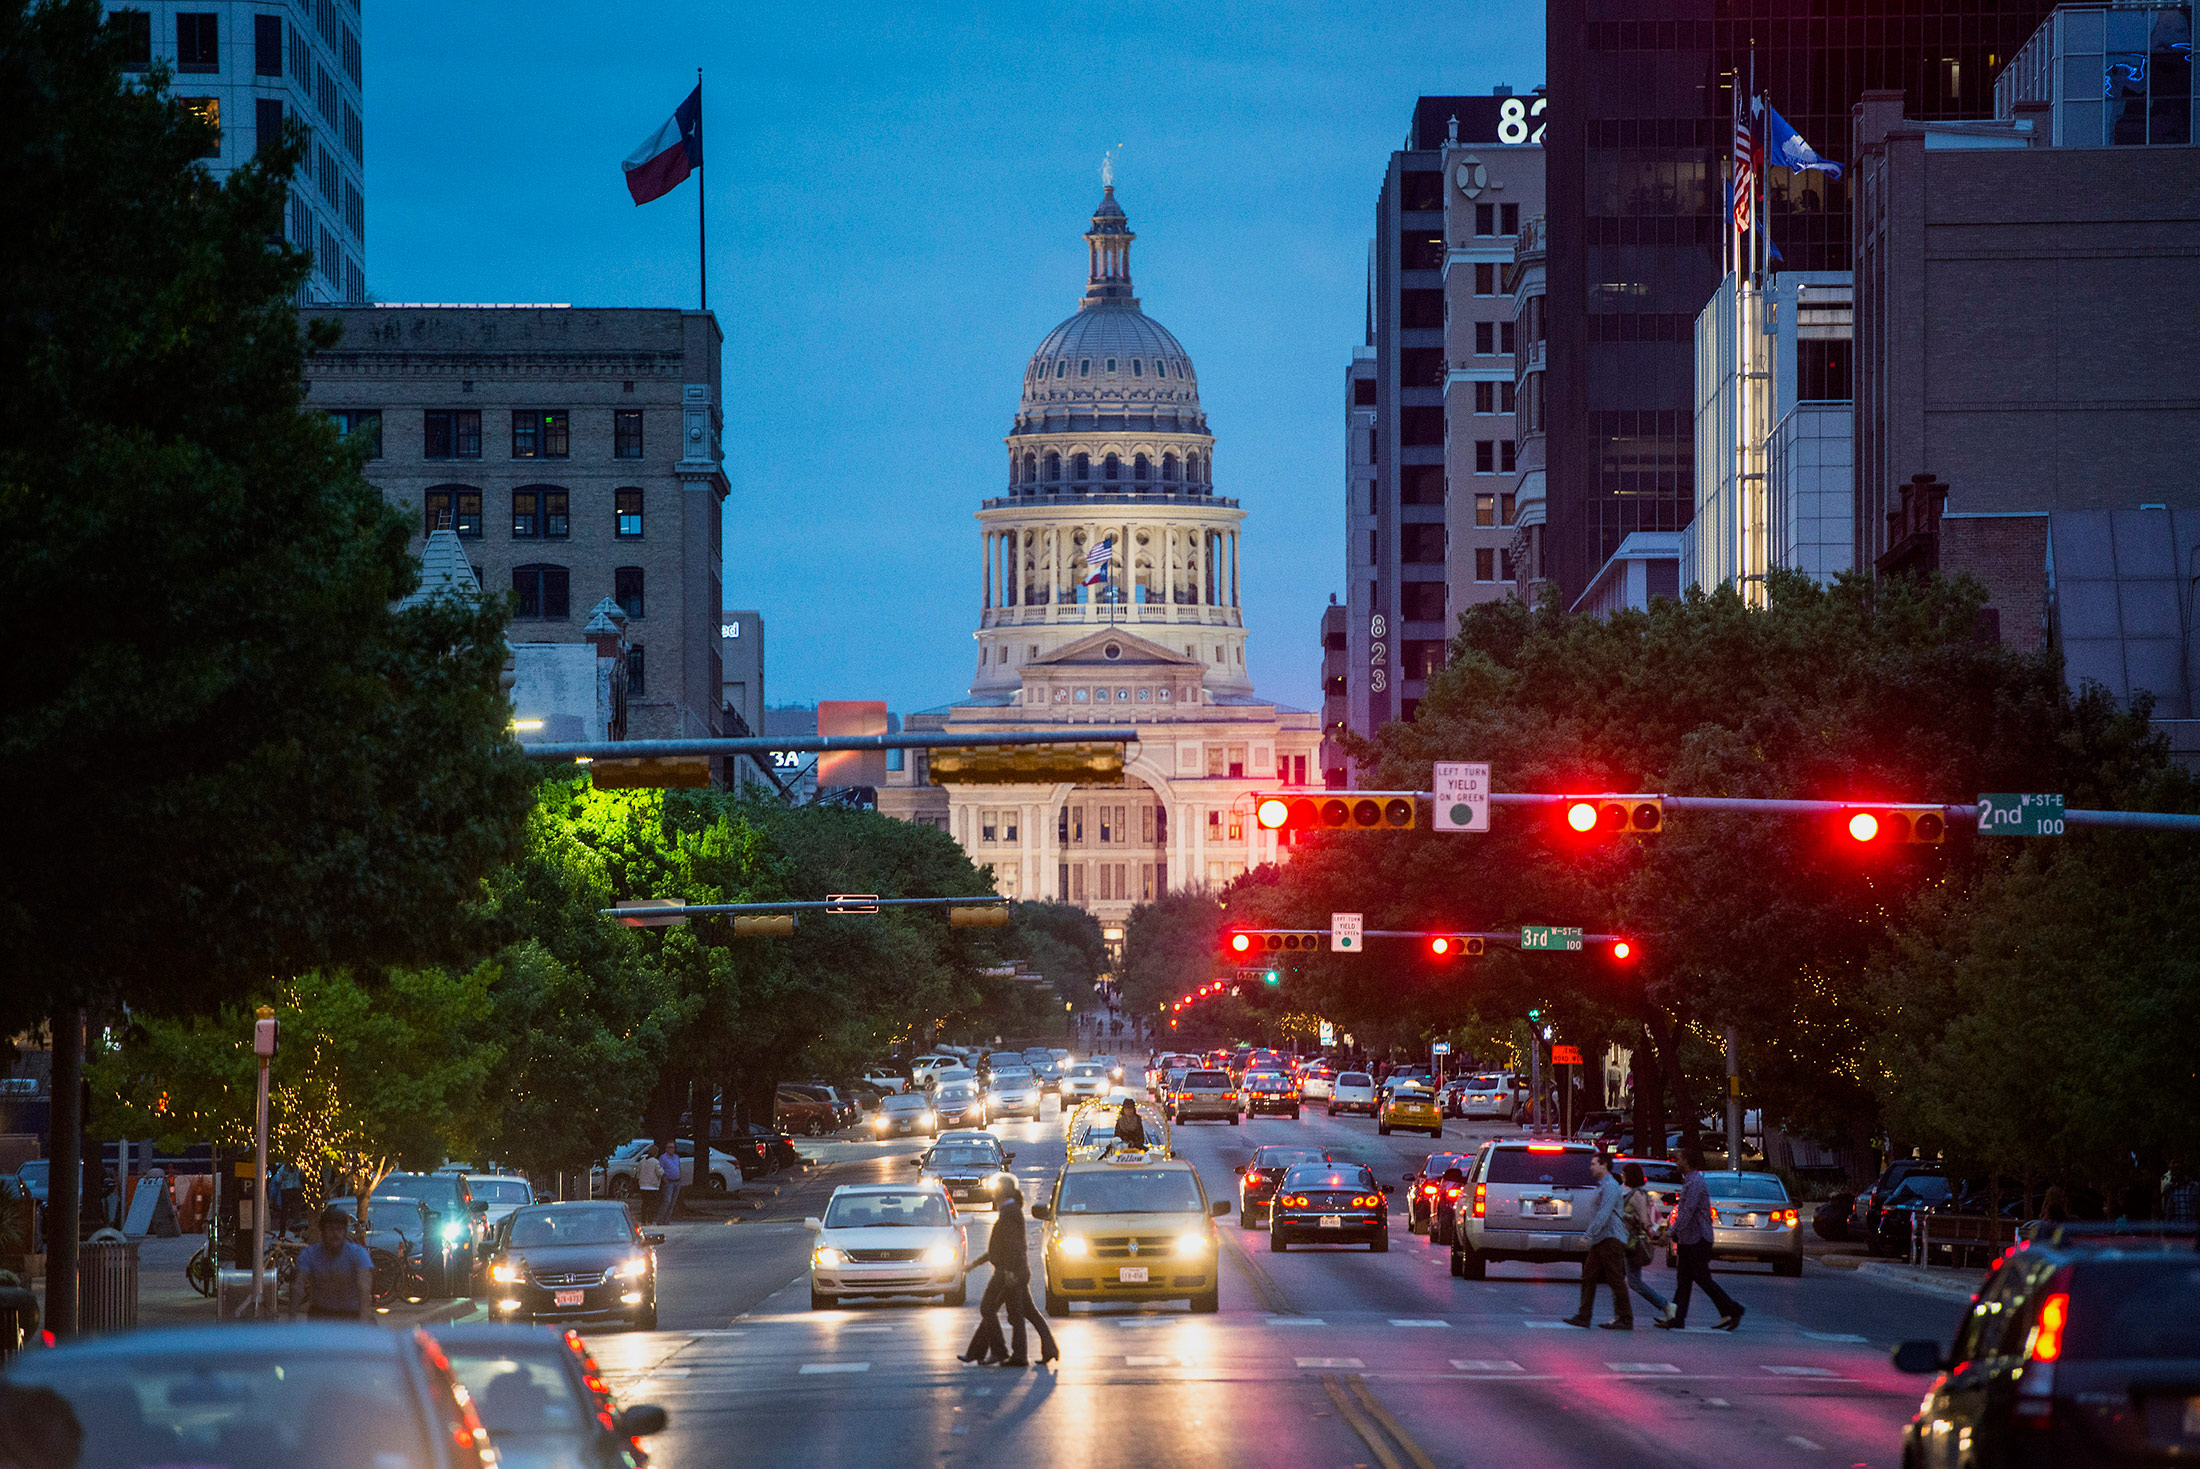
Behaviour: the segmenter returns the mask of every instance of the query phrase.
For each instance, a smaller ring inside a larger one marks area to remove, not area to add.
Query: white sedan
[[[492,1229],[516,1209],[532,1205],[535,1201],[529,1181],[518,1174],[467,1174],[467,1180],[473,1199],[487,1204],[484,1220]]]
[[[963,1232],[952,1204],[937,1185],[895,1186],[844,1185],[835,1190],[822,1217],[804,1221],[817,1235],[810,1266],[811,1308],[828,1309],[845,1296],[937,1295],[945,1305],[960,1307],[966,1303],[966,1249]]]
[[[1060,1084],[1060,1095],[1065,1103],[1092,1100],[1107,1096],[1113,1090],[1114,1082],[1106,1065],[1093,1062],[1083,1062],[1072,1066]]]

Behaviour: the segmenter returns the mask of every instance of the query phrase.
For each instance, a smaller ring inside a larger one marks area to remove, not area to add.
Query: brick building
[[[434,527],[454,530],[484,590],[513,597],[512,643],[581,643],[598,604],[608,597],[624,614],[628,738],[698,737],[721,734],[721,508],[728,489],[720,455],[720,328],[708,313],[681,310],[476,306],[382,306],[310,309],[343,328],[339,342],[308,360],[308,403],[366,446],[368,479],[416,518],[416,552]]]

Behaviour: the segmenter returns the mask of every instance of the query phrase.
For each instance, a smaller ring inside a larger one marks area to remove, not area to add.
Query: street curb
[[[1877,1282],[1957,1301],[1969,1302],[1974,1294],[1976,1280],[1972,1277],[1933,1277],[1916,1274],[1916,1268],[1889,1261],[1863,1260],[1854,1267],[1856,1275]]]

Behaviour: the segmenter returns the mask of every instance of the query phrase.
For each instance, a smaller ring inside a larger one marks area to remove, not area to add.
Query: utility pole
[[[78,1327],[78,1250],[83,1176],[83,1072],[86,1014],[79,1005],[58,1005],[50,1018],[52,1096],[50,1138],[46,1323],[57,1338],[75,1335]]]
[[[255,1317],[263,1315],[269,1186],[269,1091],[270,1063],[277,1050],[279,1027],[273,1008],[262,1004],[256,1011],[253,1048],[257,1063],[255,1129],[255,1192],[252,1204],[252,1312]]]
[[[1726,1028],[1725,1051],[1727,1078],[1726,1121],[1728,1153],[1727,1168],[1740,1172],[1744,1152],[1742,1140],[1742,1103],[1739,1066],[1739,1039],[1737,1027],[1730,1025]]]

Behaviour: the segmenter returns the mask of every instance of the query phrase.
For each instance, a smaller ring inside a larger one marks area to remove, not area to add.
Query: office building
[[[1754,85],[1825,158],[1847,162],[1849,109],[1868,88],[1904,87],[1914,118],[1990,117],[1992,80],[2051,8],[2038,0],[1884,0],[1754,0],[1746,6],[1675,0],[1651,13],[1621,0],[1551,0],[1547,8],[1549,291],[1545,561],[1570,605],[1626,536],[1637,531],[1680,531],[1694,512],[1694,323],[1723,277],[1724,164],[1731,152],[1733,81]],[[1851,180],[1775,168],[1768,172],[1771,235],[1786,271],[1848,270]]]
[[[1257,697],[1245,669],[1237,555],[1244,514],[1236,500],[1217,495],[1216,440],[1203,413],[1193,361],[1175,337],[1141,310],[1129,270],[1133,231],[1110,186],[1090,221],[1088,282],[1078,310],[1045,337],[1027,364],[1009,436],[1005,492],[980,502],[978,659],[968,697],[909,716],[907,729],[933,733],[1058,730],[1066,744],[1091,725],[1140,726],[1120,783],[1041,775],[1024,784],[963,784],[925,752],[913,751],[878,793],[882,812],[945,826],[1005,896],[1077,903],[1110,923],[1174,887],[1223,884],[1277,853],[1275,838],[1252,823],[1252,792],[1278,784],[1320,785],[1317,716]]]
[[[1541,213],[1523,217],[1502,285],[1510,299],[1516,329],[1514,433],[1518,444],[1510,550],[1513,594],[1531,606],[1538,604],[1548,583],[1545,543],[1547,520],[1545,458],[1548,309],[1547,283],[1548,217]]]
[[[127,71],[143,73],[160,61],[170,66],[172,95],[220,129],[206,163],[218,177],[238,167],[279,137],[286,119],[304,123],[312,138],[293,181],[285,232],[290,242],[314,253],[314,269],[303,294],[311,302],[364,302],[367,298],[362,45],[360,0],[292,0],[288,3],[242,3],[238,0],[132,0],[107,5],[108,18],[125,38]]]
[[[1463,601],[1504,595],[1499,572],[1510,546],[1509,528],[1496,523],[1504,497],[1514,493],[1518,454],[1508,397],[1513,388],[1510,303],[1499,286],[1520,223],[1540,201],[1542,97],[1500,93],[1483,96],[1425,96],[1417,100],[1403,146],[1389,157],[1378,197],[1368,280],[1367,341],[1348,367],[1347,444],[1347,724],[1365,736],[1392,719],[1411,719],[1431,668],[1440,663],[1458,611],[1448,581]],[[1449,544],[1456,530],[1460,541],[1456,581]],[[1479,523],[1479,495],[1489,497],[1488,525]]]
[[[719,647],[722,683],[721,716],[724,735],[735,738],[762,736],[765,731],[765,631],[760,611],[724,610],[719,617]],[[749,784],[778,789],[771,776],[776,772],[770,755],[733,757],[725,762],[723,783],[734,789]]]
[[[1856,557],[1883,577],[1930,570],[1975,576],[1988,588],[1987,627],[2015,647],[2057,647],[2073,685],[2094,679],[2121,697],[2152,693],[2158,718],[2200,717],[2189,609],[2194,568],[2200,567],[2200,482],[2191,447],[2200,437],[2200,365],[2187,304],[2200,296],[2200,160],[2180,48],[2190,43],[2187,5],[2066,7],[2034,38],[2054,65],[2036,64],[2029,45],[2003,95],[2007,117],[1960,124],[1914,118],[1896,92],[1868,92],[1856,112],[1854,141],[1861,208],[1856,217]],[[2143,70],[2148,96],[2102,97]]]
[[[1322,702],[1322,741],[1318,755],[1323,786],[1330,789],[1345,789],[1350,767],[1338,738],[1347,728],[1347,660],[1348,656],[1347,611],[1331,593],[1329,605],[1323,609],[1319,625]]]
[[[347,436],[365,445],[367,478],[416,521],[416,552],[431,528],[454,531],[482,588],[513,598],[512,643],[582,643],[606,600],[624,621],[628,738],[710,737],[721,731],[721,507],[727,492],[719,445],[720,330],[713,316],[679,309],[316,307],[310,314],[337,322],[340,339],[307,360],[308,406],[327,413]]]

